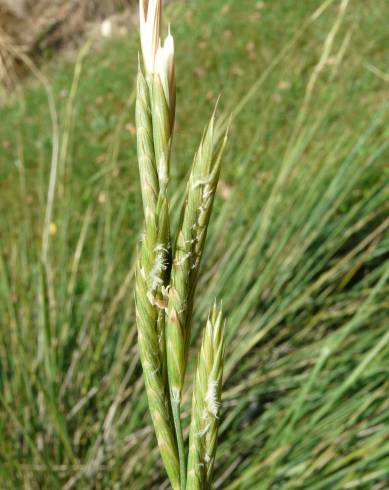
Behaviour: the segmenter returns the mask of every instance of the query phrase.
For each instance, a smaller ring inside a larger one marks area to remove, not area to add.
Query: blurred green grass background
[[[226,379],[215,489],[339,489],[348,488],[385,489],[389,481],[388,330],[388,207],[387,203],[388,119],[388,3],[384,1],[222,1],[174,2],[166,8],[166,19],[171,22],[177,49],[177,126],[172,167],[172,187],[177,202],[204,125],[221,93],[220,111],[234,116],[198,291],[194,338],[212,298],[222,299],[228,317]],[[143,221],[135,153],[134,86],[137,67],[138,42],[135,24],[132,34],[96,47],[93,39],[75,56],[54,54],[51,61],[16,90],[1,110],[0,222],[0,486],[5,489],[78,488],[167,488],[148,415],[136,347],[132,290],[134,251]],[[52,215],[47,213],[47,191],[52,174],[53,120],[47,101],[48,93],[55,101],[59,144]],[[48,238],[47,259],[42,261],[42,240]]]

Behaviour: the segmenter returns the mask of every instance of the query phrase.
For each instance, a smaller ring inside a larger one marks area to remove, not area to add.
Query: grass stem
[[[172,411],[175,430],[178,450],[179,459],[180,475],[180,484],[181,490],[186,490],[186,455],[184,443],[182,427],[181,423],[180,406],[180,401],[176,401],[172,400]]]

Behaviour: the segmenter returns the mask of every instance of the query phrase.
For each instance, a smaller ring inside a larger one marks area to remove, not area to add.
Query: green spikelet
[[[201,349],[198,360],[193,394],[189,443],[189,454],[186,490],[206,490],[211,488],[214,462],[215,458],[221,397],[224,354],[224,345],[223,334],[224,328],[221,310],[215,306],[208,319],[203,338]]]
[[[194,293],[196,288],[200,264],[205,242],[206,235],[220,171],[220,163],[226,140],[225,136],[222,141],[215,141],[215,122],[213,116],[195,157],[187,188],[186,199],[184,206],[182,222],[177,238],[171,275],[166,326],[167,358],[169,381],[173,399],[180,399],[186,367],[186,362],[190,340],[190,323],[192,315]]]
[[[145,221],[144,236],[140,247],[135,286],[136,314],[138,333],[138,343],[150,411],[163,461],[173,488],[179,490],[179,467],[177,447],[174,432],[174,426],[171,418],[170,403],[166,381],[166,358],[164,332],[164,324],[165,290],[169,275],[169,230],[168,207],[166,197],[159,192],[158,175],[155,162],[151,109],[148,84],[140,72],[138,78],[138,90],[136,110],[138,156]]]
[[[158,259],[156,250],[158,246],[156,228],[150,223],[146,228],[145,236],[140,251],[140,257],[137,270],[135,291],[136,303],[136,315],[138,331],[138,344],[144,376],[150,411],[154,426],[160,450],[166,469],[174,489],[179,488],[177,478],[179,467],[177,449],[172,426],[169,403],[164,381],[162,355],[160,344],[160,332],[158,332],[158,308],[150,300],[154,278],[153,269]]]

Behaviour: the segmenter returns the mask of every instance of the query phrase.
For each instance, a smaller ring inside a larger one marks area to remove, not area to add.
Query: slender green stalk
[[[181,489],[185,490],[186,486],[186,474],[187,470],[185,445],[183,435],[182,425],[181,422],[180,403],[174,400],[171,400],[172,413],[173,417],[175,431],[177,442],[179,458],[180,474],[180,481]]]

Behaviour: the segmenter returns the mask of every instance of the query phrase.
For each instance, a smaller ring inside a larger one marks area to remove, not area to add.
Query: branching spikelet
[[[203,338],[200,354],[198,360],[193,395],[189,447],[189,454],[187,484],[187,490],[202,490],[211,488],[213,467],[215,458],[221,396],[224,350],[223,332],[224,328],[221,310],[215,306],[208,319]]]

